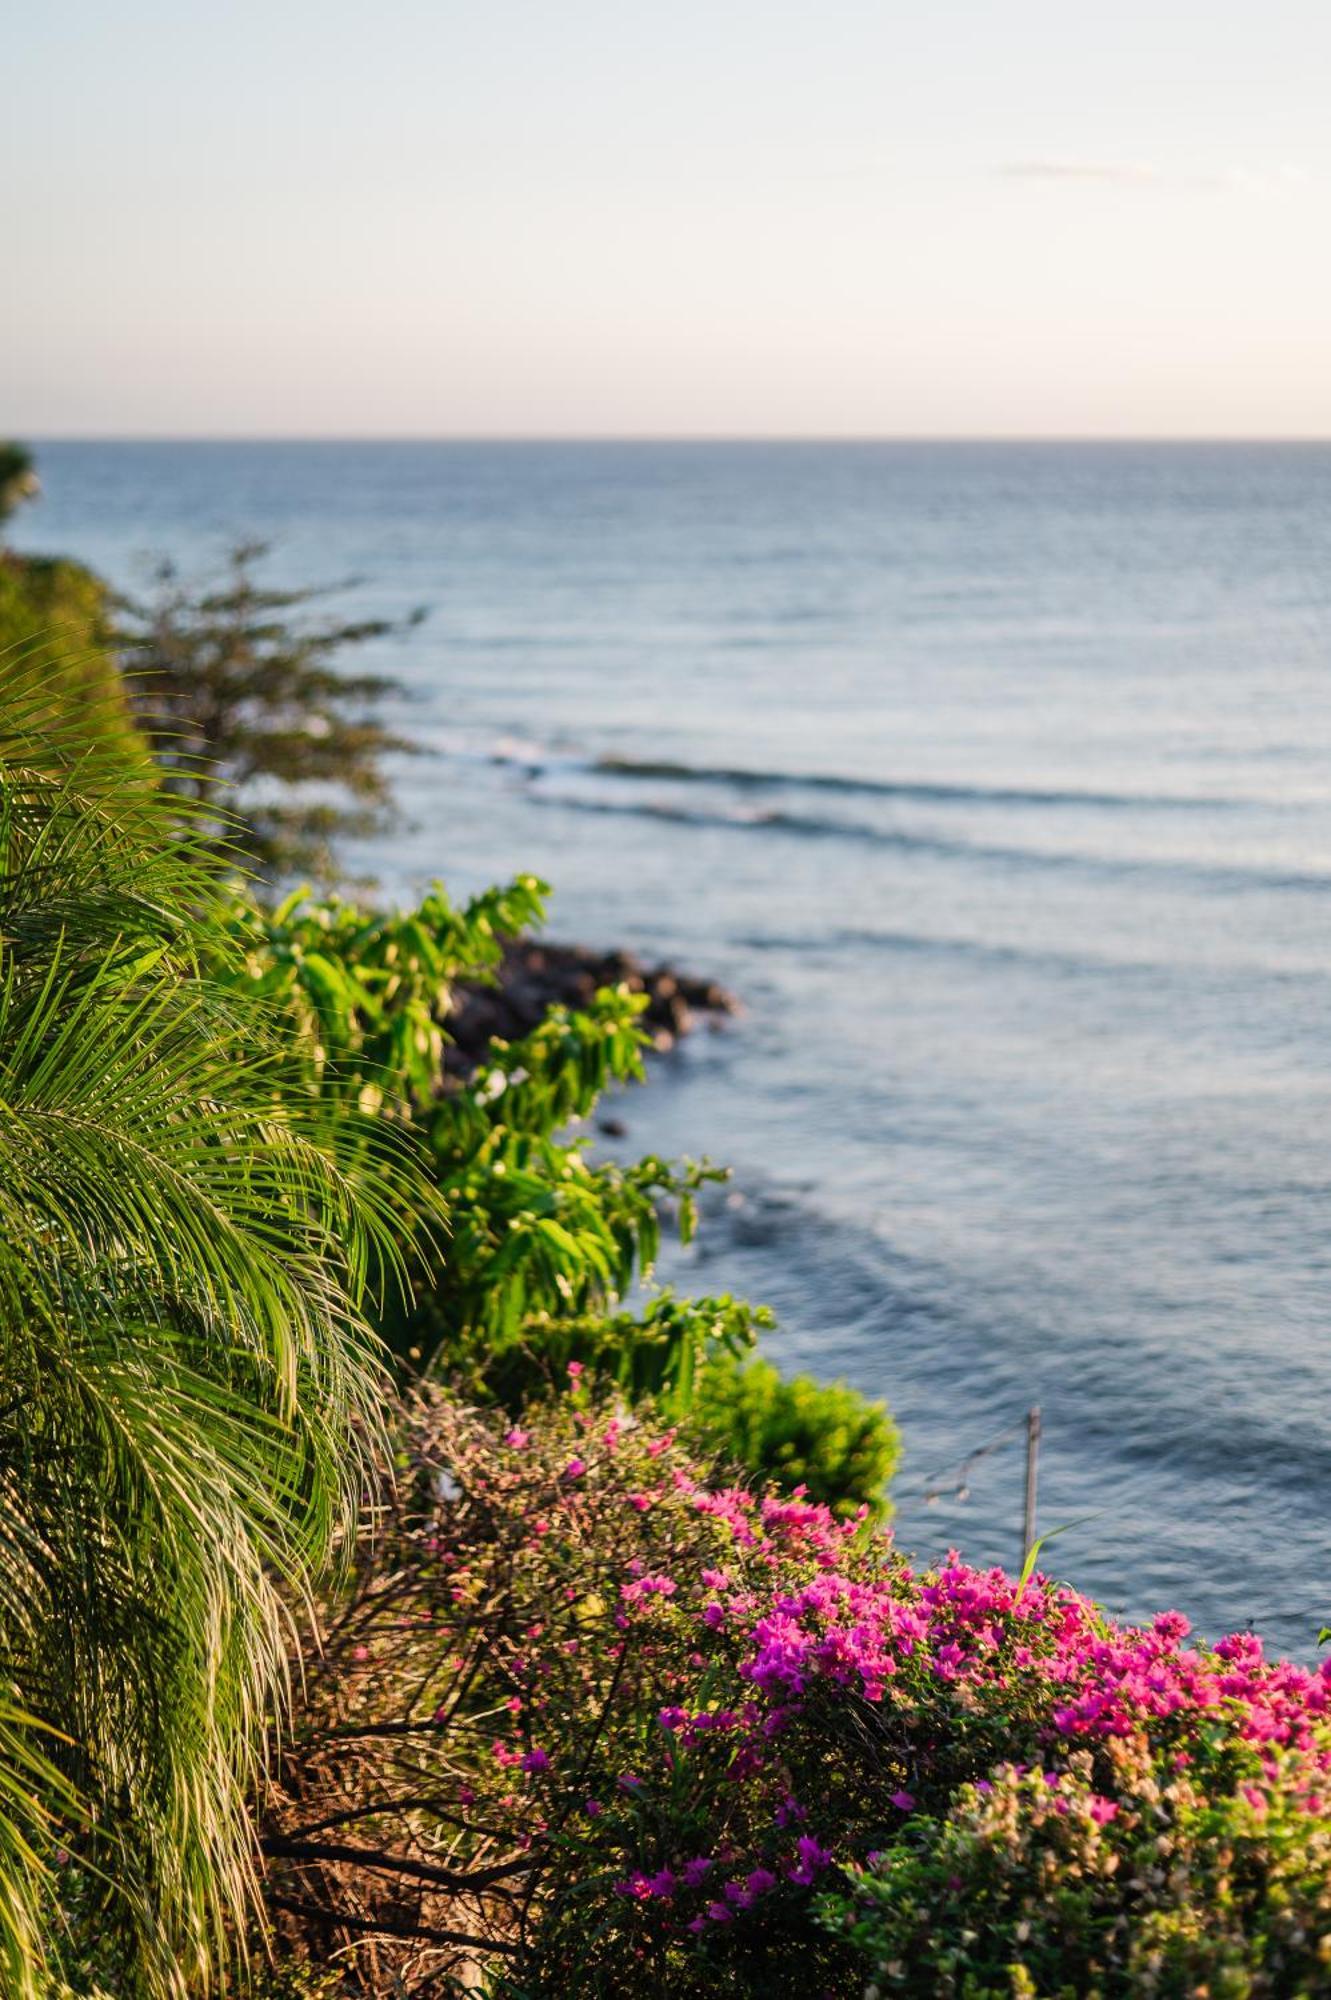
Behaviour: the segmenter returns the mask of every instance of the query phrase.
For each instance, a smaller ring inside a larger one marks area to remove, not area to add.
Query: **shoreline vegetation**
[[[733,1297],[684,1298],[651,1281],[662,1228],[692,1233],[709,1162],[597,1159],[587,1145],[606,1092],[642,1079],[648,1053],[736,1009],[732,995],[670,968],[543,941],[546,886],[528,874],[457,905],[437,883],[414,910],[381,910],[334,890],[336,838],[388,815],[376,676],[342,676],[339,652],[391,628],[309,618],[309,594],[267,591],[253,549],[198,595],[167,576],[155,605],[126,612],[80,567],[0,556],[0,1970],[3,2000],[357,2000],[357,1996],[804,1996],[1313,1996],[1331,1991],[1331,1671],[1267,1660],[1253,1635],[1195,1643],[1177,1613],[1125,1628],[1047,1574],[915,1566],[886,1530],[898,1437],[886,1411],[845,1386],[782,1375],[753,1350],[771,1315]],[[0,480],[1,514],[31,491],[21,452]],[[280,896],[271,884],[310,863],[321,883]],[[300,789],[311,742],[323,791]]]
[[[637,954],[622,950],[598,951],[540,937],[521,937],[505,943],[492,983],[459,982],[446,1024],[449,1039],[444,1058],[447,1072],[466,1076],[477,1067],[494,1037],[510,1042],[531,1034],[556,1007],[587,1007],[600,989],[622,988],[645,999],[639,1021],[656,1053],[665,1053],[701,1025],[715,1029],[740,1012],[739,998],[717,982],[664,963],[647,963]]]

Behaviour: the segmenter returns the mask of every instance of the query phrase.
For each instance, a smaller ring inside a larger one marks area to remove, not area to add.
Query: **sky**
[[[5,117],[0,135],[0,435],[53,436],[1331,436],[1331,3],[1317,0],[663,0],[31,0],[4,26]]]

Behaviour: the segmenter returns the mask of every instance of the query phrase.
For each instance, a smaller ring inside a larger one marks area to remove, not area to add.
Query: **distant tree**
[[[267,588],[255,576],[266,545],[248,542],[233,549],[222,577],[200,591],[189,588],[169,561],[157,569],[154,591],[145,602],[122,602],[119,634],[135,717],[166,776],[167,788],[194,801],[212,821],[215,838],[264,875],[332,875],[334,841],[340,836],[377,833],[392,822],[391,788],[383,765],[387,754],[412,747],[381,721],[376,705],[400,686],[391,676],[343,674],[332,662],[340,652],[400,630],[391,620],[311,619],[301,614],[323,591]]]
[[[25,501],[35,497],[40,490],[40,484],[30,451],[20,443],[0,440],[0,523],[7,521]]]

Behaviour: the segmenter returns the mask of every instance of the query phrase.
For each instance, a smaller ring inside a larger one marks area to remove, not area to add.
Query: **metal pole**
[[[1026,1451],[1022,1562],[1024,1569],[1036,1540],[1036,1514],[1039,1448],[1041,1433],[1041,1410],[1038,1404],[1028,1410],[1026,1421]]]

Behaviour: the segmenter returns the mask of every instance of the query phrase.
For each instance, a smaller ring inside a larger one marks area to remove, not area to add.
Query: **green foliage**
[[[83,746],[100,747],[132,764],[147,765],[147,748],[131,721],[125,689],[112,655],[108,591],[100,579],[79,564],[67,560],[19,556],[0,549],[0,713],[11,704],[31,721],[39,691],[46,725],[58,728],[61,718],[77,717]]]
[[[372,1163],[395,1147],[389,1125],[330,1119],[318,1099],[289,1092],[264,1010],[202,970],[230,952],[210,876],[152,785],[83,749],[81,716],[52,734],[49,688],[11,680],[0,735],[0,1636],[7,1686],[0,1723],[0,1958],[7,1994],[48,1990],[43,1955],[120,1995],[178,1995],[206,1981],[256,1894],[246,1803],[270,1722],[286,1701],[286,1594],[304,1592],[354,1525],[368,1461],[380,1436],[383,1375],[360,1295],[398,1255]]]
[[[477,1385],[508,1349],[557,1351],[573,1337],[573,1325],[612,1308],[654,1260],[659,1242],[658,1202],[676,1199],[683,1231],[691,1230],[695,1189],[713,1170],[646,1159],[625,1167],[591,1160],[577,1131],[607,1086],[642,1076],[642,996],[606,988],[587,1011],[556,1009],[529,1036],[514,1044],[494,1043],[484,1063],[470,1075],[445,1074],[447,1015],[457,981],[492,978],[503,940],[541,919],[546,891],[535,878],[526,876],[457,908],[438,884],[418,909],[404,915],[367,915],[346,904],[288,901],[266,919],[242,905],[233,914],[233,932],[244,952],[231,973],[279,1014],[290,1034],[298,1078],[327,1102],[411,1125],[421,1136],[449,1216],[446,1238],[417,1246],[410,1304],[387,1327],[395,1348],[406,1360],[463,1373]]]
[[[657,1257],[662,1203],[673,1207],[686,1240],[695,1225],[695,1191],[716,1169],[649,1158],[627,1165],[591,1160],[580,1133],[606,1088],[642,1077],[641,996],[606,988],[585,1011],[556,1009],[520,1043],[496,1043],[469,1075],[447,1065],[448,1016],[458,983],[493,977],[504,941],[542,921],[547,890],[526,875],[457,908],[440,884],[411,912],[368,914],[341,900],[311,902],[299,893],[266,916],[238,903],[231,920],[240,956],[231,972],[283,1020],[297,1081],[335,1103],[411,1124],[421,1133],[450,1220],[446,1234],[418,1248],[409,1301],[384,1328],[399,1357],[517,1411],[531,1394],[561,1383],[569,1361],[590,1364],[634,1398],[651,1396],[667,1422],[689,1419],[699,1443],[789,1487],[800,1483],[842,1508],[878,1507],[897,1452],[895,1434],[884,1412],[843,1386],[823,1388],[806,1376],[787,1383],[767,1364],[737,1365],[771,1315],[731,1299],[650,1295],[632,1312],[622,1302]]]
[[[756,1357],[740,1362],[732,1352],[713,1355],[703,1373],[692,1426],[706,1442],[761,1477],[790,1488],[803,1487],[811,1499],[848,1515],[863,1505],[879,1516],[887,1511],[885,1489],[899,1458],[899,1435],[883,1404],[871,1402],[844,1383],[824,1384],[805,1374],[784,1378],[771,1363]]]
[[[659,1416],[667,1423],[689,1417],[698,1428],[698,1394],[703,1375],[723,1356],[734,1357],[752,1346],[757,1330],[773,1325],[771,1312],[727,1297],[680,1298],[669,1289],[647,1298],[638,1312],[603,1312],[577,1316],[535,1317],[523,1337],[503,1347],[486,1366],[483,1388],[516,1415],[529,1400],[566,1387],[570,1365],[590,1368],[602,1382],[611,1382],[633,1403],[650,1398]],[[724,1436],[715,1441],[722,1450],[731,1440]]]
[[[1300,1774],[1289,1755],[1203,1751],[1198,1759],[1153,1758],[1142,1744],[1114,1745],[1114,1788],[1123,1800],[1109,1817],[1094,1782],[1092,1757],[1083,1752],[1064,1775],[1006,1765],[984,1783],[963,1785],[947,1815],[918,1821],[912,1842],[886,1850],[874,1867],[849,1870],[847,1885],[824,1898],[823,1916],[832,1932],[855,1943],[882,1994],[1012,2000],[1012,1996],[1074,1995],[1083,2000],[1130,2000],[1143,1992],[1180,2000],[1196,1995],[1316,1994],[1331,1990],[1331,1823],[1301,1797]]]
[[[170,563],[159,568],[156,593],[145,603],[123,603],[119,641],[126,653],[135,712],[174,793],[202,809],[194,824],[208,823],[214,842],[266,874],[332,873],[332,844],[339,836],[380,831],[390,822],[391,791],[382,763],[388,753],[410,748],[379,721],[376,705],[398,685],[383,675],[342,673],[333,662],[344,650],[386,637],[395,627],[383,620],[313,619],[304,614],[319,591],[266,588],[254,575],[264,545],[244,544],[234,549],[226,575],[196,590],[183,584]]]
[[[14,441],[0,441],[0,525],[8,520],[24,502],[34,497],[40,489],[31,453],[25,446]]]
[[[458,980],[491,976],[499,963],[502,940],[542,920],[547,889],[537,878],[525,874],[503,889],[490,889],[459,910],[438,883],[414,911],[369,913],[337,897],[315,902],[302,888],[271,911],[257,912],[249,900],[234,901],[228,927],[236,950],[228,955],[225,974],[280,1017],[295,1078],[334,1102],[399,1119],[430,1111],[444,1086],[445,1024]]]

